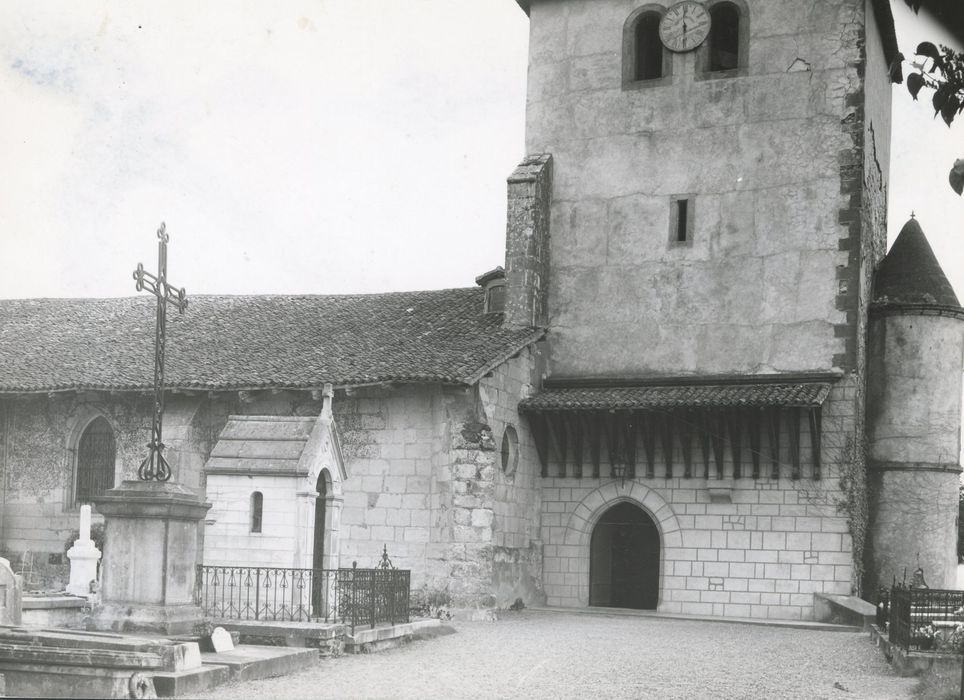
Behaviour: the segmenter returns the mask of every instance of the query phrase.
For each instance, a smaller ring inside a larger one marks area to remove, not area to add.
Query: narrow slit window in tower
[[[676,209],[676,242],[686,242],[687,238],[688,200],[684,199],[680,199],[675,201]]]

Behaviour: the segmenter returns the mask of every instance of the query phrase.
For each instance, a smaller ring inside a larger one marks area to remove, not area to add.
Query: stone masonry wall
[[[529,155],[507,179],[507,224],[505,265],[506,283],[505,312],[504,324],[511,327],[545,326],[547,319],[547,297],[549,282],[549,240],[550,204],[552,188],[552,159],[550,155]]]
[[[546,478],[542,493],[545,587],[549,605],[582,606],[588,605],[590,541],[593,526],[605,511],[620,501],[634,502],[650,514],[661,530],[660,593],[658,610],[668,612],[785,619],[812,619],[814,593],[850,594],[853,588],[852,543],[840,482],[853,436],[855,379],[846,377],[835,386],[824,406],[822,453],[823,479],[810,479],[809,435],[801,430],[803,478],[792,481],[786,458],[779,479],[769,478],[769,470],[760,467],[765,479],[733,478],[729,463],[725,479],[638,478],[621,483],[607,479]],[[732,486],[731,503],[712,503],[707,487]],[[600,473],[609,474],[607,464]]]
[[[216,520],[218,538],[208,537],[208,545],[204,550],[204,564],[209,565],[299,567],[306,565],[296,555],[296,544],[306,523],[297,522],[298,487],[304,486],[302,479],[264,475],[244,478],[212,475],[208,477],[206,500],[222,505],[208,512],[207,520]],[[251,496],[256,490],[263,494],[261,533],[251,532]],[[215,547],[212,540],[221,545]]]
[[[862,44],[865,0],[845,0],[816,6],[794,0],[748,0],[747,63],[736,77],[716,77],[698,72],[703,49],[673,56],[671,78],[652,85],[623,83],[622,40],[625,21],[640,3],[621,0],[566,2],[532,1],[527,111],[527,152],[553,154],[554,183],[551,219],[550,360],[553,376],[760,373],[852,368],[856,338],[854,304],[859,285],[849,282],[849,252],[838,243],[849,234],[851,222],[841,217],[854,194],[841,188],[841,167],[853,155],[854,137],[843,122],[849,118],[861,142],[863,112],[853,109],[864,96]],[[670,243],[670,202],[673,194],[693,197],[693,237],[685,246]]]
[[[410,385],[399,389],[373,387],[360,389],[347,396],[338,391],[333,402],[333,409],[348,478],[344,483],[344,504],[341,515],[340,546],[340,566],[350,566],[354,560],[362,567],[376,566],[385,546],[394,564],[400,568],[411,568],[413,588],[419,588],[433,572],[426,565],[433,536],[433,516],[438,507],[431,496],[435,465],[434,454],[441,450],[440,427],[434,422],[434,406],[444,392],[438,387]]]
[[[517,411],[518,402],[536,391],[541,373],[541,345],[525,349],[518,357],[509,360],[479,382],[479,396],[486,423],[492,430],[495,448],[493,476],[492,523],[492,537],[491,558],[492,563],[491,590],[497,606],[511,605],[518,597],[528,604],[544,602],[542,579],[542,554],[540,521],[541,479],[534,442],[526,421],[522,420]],[[510,425],[518,436],[517,455],[507,454],[508,469],[503,469],[503,436]]]
[[[0,510],[2,514],[1,549],[15,560],[16,567],[34,571],[28,586],[55,587],[67,574],[64,546],[69,533],[78,528],[79,512],[73,501],[76,444],[83,429],[94,416],[102,415],[113,428],[116,446],[115,485],[125,479],[136,478],[136,470],[145,456],[150,434],[152,398],[140,394],[72,393],[0,398]],[[217,407],[205,399],[178,396],[168,399],[165,427],[167,454],[175,479],[194,489],[201,485],[201,469],[217,430]],[[94,522],[101,520],[95,511]]]

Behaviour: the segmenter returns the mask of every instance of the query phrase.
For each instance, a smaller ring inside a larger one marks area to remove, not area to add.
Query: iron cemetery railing
[[[339,622],[350,625],[353,632],[357,625],[375,626],[380,623],[403,623],[409,620],[410,571],[390,568],[368,569],[357,568],[321,569],[215,566],[198,565],[197,570],[196,603],[213,619],[314,622]]]
[[[890,609],[888,633],[889,640],[906,651],[915,650],[930,650],[935,644],[936,632],[932,623],[937,622],[964,622],[964,590],[926,589],[912,589],[895,587],[891,589],[889,603]]]

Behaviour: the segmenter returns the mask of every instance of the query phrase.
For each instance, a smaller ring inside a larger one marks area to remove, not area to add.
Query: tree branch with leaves
[[[922,42],[917,47],[915,53],[920,59],[909,64],[918,71],[907,76],[906,83],[908,90],[915,101],[923,89],[933,90],[931,101],[935,111],[934,118],[939,114],[949,128],[957,116],[964,112],[964,53],[943,45],[937,46],[930,42]],[[964,191],[964,157],[956,160],[949,173],[949,182],[953,190],[960,196]],[[921,0],[904,0],[917,14],[922,4]]]

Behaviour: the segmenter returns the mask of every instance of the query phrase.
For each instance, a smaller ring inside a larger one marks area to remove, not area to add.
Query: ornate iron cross
[[[158,240],[158,272],[156,276],[144,270],[143,264],[139,263],[133,274],[137,291],[142,291],[146,288],[157,297],[155,347],[154,404],[151,442],[148,444],[149,453],[138,469],[139,480],[149,481],[154,480],[163,482],[171,479],[171,470],[163,454],[164,445],[162,441],[162,423],[164,407],[164,370],[166,319],[167,302],[173,303],[182,314],[188,306],[185,289],[176,290],[167,281],[167,245],[169,238],[163,221],[157,232]]]

